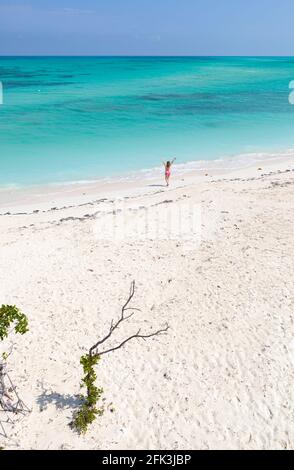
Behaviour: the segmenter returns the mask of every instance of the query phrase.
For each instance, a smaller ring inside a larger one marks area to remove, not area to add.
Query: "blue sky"
[[[289,0],[14,0],[0,0],[0,55],[294,55],[294,0]]]

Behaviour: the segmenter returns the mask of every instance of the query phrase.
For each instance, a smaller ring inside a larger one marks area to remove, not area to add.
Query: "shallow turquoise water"
[[[0,58],[0,77],[4,91],[4,104],[0,106],[0,185],[13,184],[29,184],[78,180],[115,175],[138,169],[155,167],[165,158],[176,156],[179,162],[207,159],[211,160],[239,154],[294,148],[294,107],[289,104],[289,82],[294,79],[294,58],[97,58],[93,57],[43,58]]]

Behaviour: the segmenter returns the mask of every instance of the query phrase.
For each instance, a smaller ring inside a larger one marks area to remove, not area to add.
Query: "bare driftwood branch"
[[[6,438],[8,438],[8,434],[6,432],[6,425],[12,425],[20,418],[24,416],[30,412],[30,411],[26,404],[22,401],[18,394],[16,386],[13,383],[7,371],[6,362],[5,359],[0,361],[0,434]],[[10,352],[7,356],[11,355],[11,350]]]
[[[141,329],[139,329],[137,333],[129,337],[122,342],[117,346],[99,352],[99,347],[103,344],[110,338],[113,333],[120,325],[124,321],[128,320],[134,315],[135,311],[140,311],[140,309],[133,307],[129,307],[129,305],[134,296],[135,290],[135,280],[131,284],[129,296],[126,302],[123,306],[121,311],[121,315],[119,319],[116,323],[112,320],[108,334],[101,340],[91,347],[89,351],[90,356],[94,355],[99,356],[106,354],[119,349],[125,345],[125,344],[133,339],[142,339],[144,340],[167,333],[169,326],[168,324],[163,328],[149,334],[141,334]],[[132,311],[132,313],[125,315],[126,311]]]
[[[152,337],[157,336],[164,334],[168,331],[169,327],[167,324],[166,327],[151,334],[147,335],[141,335],[140,332],[142,330],[140,330],[135,334],[125,340],[119,345],[115,347],[98,353],[99,356],[116,350],[119,349],[132,339],[137,338],[145,340]]]
[[[130,303],[134,296],[135,290],[135,281],[132,281],[128,299],[122,307],[120,317],[116,322],[112,319],[110,326],[109,331],[104,338],[98,341],[92,346],[87,354],[81,357],[80,362],[83,366],[84,376],[82,379],[82,386],[85,386],[87,391],[79,410],[75,412],[72,424],[79,433],[85,433],[87,430],[89,425],[95,420],[97,415],[101,416],[103,412],[103,408],[98,408],[97,403],[104,391],[95,385],[96,375],[93,367],[98,363],[100,356],[122,348],[128,342],[135,338],[144,340],[164,334],[168,331],[169,327],[168,324],[163,328],[148,334],[141,334],[141,329],[131,336],[127,338],[118,345],[107,349],[105,345],[103,350],[100,350],[101,345],[106,343],[107,341],[123,322],[129,320],[134,314],[137,308],[131,306]]]

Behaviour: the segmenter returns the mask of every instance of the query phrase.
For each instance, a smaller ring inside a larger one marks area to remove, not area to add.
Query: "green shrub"
[[[93,367],[99,362],[100,358],[98,355],[92,355],[88,354],[81,357],[80,362],[83,367],[84,377],[83,376],[81,387],[86,387],[87,393],[81,397],[82,399],[82,404],[79,410],[74,413],[72,425],[80,434],[86,433],[89,425],[95,420],[97,416],[101,416],[103,413],[103,408],[97,408],[97,404],[103,393],[103,389],[96,386],[95,383],[97,376]]]
[[[135,291],[135,280],[131,284],[129,295],[127,300],[121,310],[121,315],[117,321],[112,320],[109,331],[104,338],[99,340],[89,349],[89,353],[81,357],[80,362],[83,367],[84,375],[81,386],[87,388],[87,394],[81,397],[82,399],[82,403],[80,409],[74,413],[73,420],[70,424],[80,433],[85,433],[89,425],[95,420],[97,415],[101,416],[103,413],[103,408],[97,408],[97,403],[103,393],[103,389],[95,387],[95,381],[97,377],[95,372],[94,367],[99,361],[101,356],[120,349],[128,342],[135,339],[141,339],[146,340],[167,333],[169,326],[168,324],[163,328],[148,334],[141,334],[141,329],[121,342],[121,343],[116,346],[109,348],[106,347],[102,352],[99,347],[106,342],[121,324],[131,318],[138,309],[134,307],[128,307],[133,298]],[[134,311],[130,314],[125,312],[132,310]],[[109,411],[113,412],[114,408]]]
[[[2,340],[8,336],[10,325],[15,324],[14,328],[15,332],[24,335],[28,330],[28,321],[26,315],[20,312],[18,308],[14,306],[2,305],[0,308],[0,339]]]

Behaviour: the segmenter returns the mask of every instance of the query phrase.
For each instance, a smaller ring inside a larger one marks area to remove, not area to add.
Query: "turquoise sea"
[[[124,174],[130,171],[158,166],[162,160],[176,156],[178,162],[219,159],[251,153],[283,150],[294,147],[294,107],[289,102],[289,84],[294,78],[294,57],[273,58],[171,57],[0,57],[0,80],[3,86],[3,103],[0,107],[0,185],[23,185],[91,179]]]

